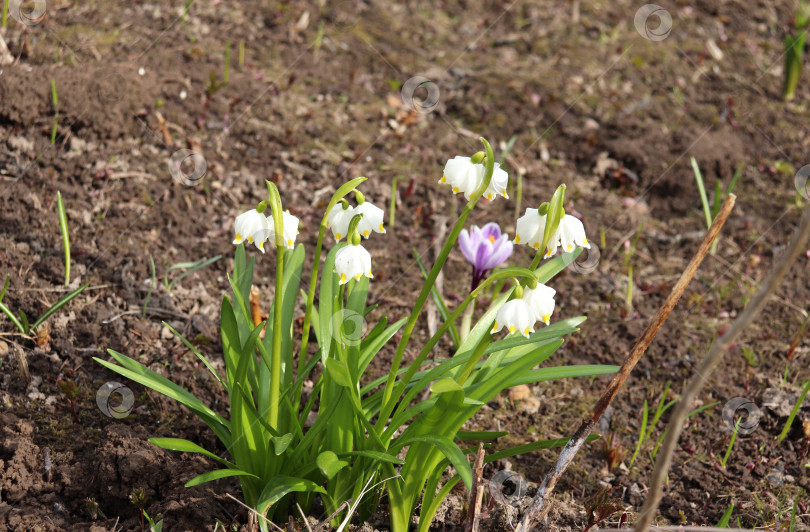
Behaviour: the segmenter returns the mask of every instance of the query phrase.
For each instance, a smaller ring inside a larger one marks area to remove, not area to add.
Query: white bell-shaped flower
[[[258,249],[264,253],[264,242],[273,234],[272,223],[268,224],[268,219],[254,208],[237,216],[235,223],[235,238],[232,244],[239,244],[243,242],[254,243]]]
[[[454,193],[463,193],[468,200],[481,185],[486,173],[486,167],[480,163],[473,163],[470,157],[457,156],[447,161],[442,177],[438,183],[443,184],[450,184]],[[508,198],[506,187],[508,183],[508,174],[500,167],[499,163],[495,163],[492,179],[483,195],[492,201],[498,195]]]
[[[474,164],[469,157],[456,156],[455,158],[448,160],[444,169],[442,177],[439,182],[441,184],[446,184],[450,185],[454,193],[463,192],[468,199],[479,185],[484,175],[480,172],[484,167],[480,164]]]
[[[484,194],[487,199],[492,200],[498,195],[508,199],[508,195],[506,191],[508,183],[508,176],[507,172],[500,168],[500,164],[496,162],[494,166],[493,176]],[[485,173],[485,167],[480,179],[483,180]]]
[[[347,236],[349,225],[355,213],[355,209],[346,203],[342,203],[334,206],[327,217],[326,227],[331,229],[335,240],[339,242],[343,238]]]
[[[546,222],[546,215],[540,215],[538,209],[527,208],[523,216],[518,219],[516,225],[516,235],[514,241],[517,244],[524,244],[538,250],[542,244]]]
[[[581,247],[590,249],[590,245],[587,239],[583,223],[577,218],[571,215],[565,215],[561,221],[554,239],[556,243],[559,243],[564,251],[569,253],[573,251],[577,245]]]
[[[530,307],[528,303],[522,299],[513,299],[508,301],[499,309],[491,332],[495,333],[506,327],[509,333],[519,332],[527,338],[534,330],[534,325],[536,321],[534,312]]]
[[[382,233],[386,232],[383,221],[384,215],[384,211],[380,208],[367,201],[365,201],[353,209],[353,215],[362,214],[363,216],[357,225],[357,230],[363,237],[368,238],[372,232]]]
[[[524,287],[524,292],[522,300],[525,301],[533,312],[537,321],[541,321],[547,325],[550,323],[550,318],[553,313],[555,306],[554,294],[556,294],[556,290],[543,284],[538,283],[535,289]]]
[[[353,278],[358,281],[364,275],[371,279],[373,278],[371,267],[371,257],[368,251],[364,249],[361,245],[354,245],[350,243],[337,251],[335,257],[335,265],[333,271],[339,275],[341,285],[347,283],[349,279]]]

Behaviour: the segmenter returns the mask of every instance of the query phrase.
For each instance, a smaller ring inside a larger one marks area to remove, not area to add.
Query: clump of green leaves
[[[238,477],[245,502],[260,515],[259,526],[266,532],[269,519],[287,520],[298,504],[307,513],[319,497],[334,526],[346,527],[353,516],[364,520],[375,512],[385,492],[394,532],[409,531],[414,513],[419,512],[419,531],[427,531],[439,506],[459,481],[470,487],[473,475],[467,456],[477,448],[476,441],[492,441],[507,433],[464,431],[464,424],[500,392],[513,386],[563,378],[615,373],[616,365],[543,366],[586,318],[578,317],[559,320],[525,337],[519,334],[496,340],[492,332],[496,316],[517,287],[504,288],[505,280],[545,283],[565,268],[581,250],[555,257],[540,265],[538,256],[528,268],[513,267],[496,270],[452,309],[444,303],[443,324],[417,349],[410,349],[418,319],[429,297],[442,299],[433,287],[469,215],[489,185],[495,167],[491,146],[485,141],[486,177],[467,202],[430,270],[425,269],[425,282],[408,317],[392,322],[384,314],[371,325],[375,305],[368,305],[370,275],[341,279],[337,274],[337,255],[349,245],[358,246],[359,236],[355,231],[363,214],[354,215],[349,226],[349,241],[335,245],[320,262],[330,213],[367,178],[358,177],[337,188],[320,223],[307,291],[300,289],[307,251],[283,235],[281,198],[275,184],[268,182],[268,197],[255,210],[260,214],[269,207],[275,225],[271,239],[275,246],[275,288],[267,322],[255,323],[249,304],[255,264],[241,243],[236,248],[230,295],[222,298],[220,323],[224,373],[173,328],[168,328],[197,356],[228,396],[227,416],[210,408],[184,389],[125,354],[108,349],[112,360],[95,359],[107,368],[178,401],[192,411],[215,433],[228,456],[202,448],[192,441],[162,436],[149,440],[160,448],[203,454],[222,466],[188,481],[187,487],[227,477]],[[464,339],[456,339],[458,348],[444,356],[436,348],[472,303],[493,286],[501,287]],[[393,365],[387,375],[374,379],[368,372],[375,357],[394,339],[396,343]],[[562,216],[562,186],[547,205],[551,228],[542,249],[550,242]],[[532,442],[488,456],[497,459],[538,449],[565,445],[566,440]],[[305,313],[300,336],[294,324],[302,307]],[[406,351],[416,354],[409,363],[404,357]],[[451,466],[456,472],[447,480],[445,474]],[[308,349],[312,330],[316,345]]]

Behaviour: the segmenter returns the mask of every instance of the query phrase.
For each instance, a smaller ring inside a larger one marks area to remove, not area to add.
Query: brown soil
[[[582,453],[561,483],[551,525],[562,530],[584,529],[588,520],[585,509],[598,491],[610,487],[631,520],[643,501],[652,466],[650,454],[668,419],[666,412],[630,468],[645,399],[653,412],[669,382],[668,400],[674,399],[713,340],[744,307],[799,220],[794,172],[807,163],[808,83],[803,81],[793,104],[781,101],[782,41],[793,3],[663,2],[675,22],[668,38],[654,43],[641,37],[632,23],[638,6],[630,2],[398,3],[377,1],[315,2],[197,2],[181,20],[183,1],[50,1],[39,24],[0,29],[15,62],[0,68],[0,278],[12,278],[3,303],[37,317],[68,290],[89,282],[87,291],[50,320],[42,344],[17,336],[10,321],[0,316],[0,530],[141,530],[139,513],[128,498],[134,489],[145,489],[149,515],[163,514],[167,530],[213,530],[218,522],[237,528],[248,520],[235,482],[225,480],[186,490],[184,482],[212,466],[203,458],[161,451],[146,442],[150,436],[181,437],[222,452],[212,434],[182,407],[133,383],[135,410],[123,421],[104,416],[95,403],[96,390],[116,377],[91,360],[110,347],[136,357],[221,411],[224,398],[192,355],[161,324],[162,319],[193,340],[208,357],[219,359],[218,306],[232,268],[231,230],[234,216],[263,198],[265,178],[278,182],[284,204],[303,220],[299,239],[313,250],[321,212],[335,186],[356,175],[368,176],[363,192],[376,203],[389,205],[393,179],[398,177],[396,225],[385,238],[369,240],[376,272],[371,298],[391,318],[405,317],[421,283],[410,249],[430,260],[462,204],[435,183],[446,158],[479,150],[479,134],[500,144],[517,137],[505,164],[512,177],[523,174],[523,209],[547,199],[559,183],[568,184],[568,211],[581,213],[591,240],[602,247],[599,267],[586,275],[567,270],[552,283],[558,292],[556,317],[589,316],[551,363],[618,364],[636,340],[697,247],[705,222],[688,157],[697,157],[711,195],[716,178],[727,184],[739,163],[744,162],[736,209],[723,232],[716,257],[710,256],[600,427],[627,450],[622,465],[608,473],[599,441]],[[700,398],[700,404],[720,403],[690,419],[674,463],[659,522],[714,525],[732,503],[743,527],[786,527],[794,500],[799,500],[798,530],[809,524],[808,439],[797,424],[782,445],[775,442],[786,414],[763,404],[768,389],[785,389],[790,402],[809,375],[810,347],[805,339],[788,360],[788,349],[810,301],[810,258],[800,260],[757,324],[748,330]],[[544,383],[531,389],[532,399],[512,404],[506,396],[490,403],[470,426],[511,431],[501,446],[570,435],[598,396],[607,378]],[[754,432],[738,437],[725,469],[719,466],[729,442],[721,407],[735,396],[754,400],[763,414]],[[430,113],[409,112],[398,87],[417,74],[431,79],[441,91],[438,106]],[[225,258],[166,289],[158,282],[143,317],[153,258],[159,278],[172,265],[220,254]],[[167,166],[173,153],[186,147],[204,154],[208,173],[193,187],[173,180]],[[557,455],[547,450],[485,468],[486,478],[509,466],[529,480],[529,495]],[[476,209],[472,223],[499,222],[513,235],[516,194]],[[56,190],[61,191],[70,222],[73,268],[70,287],[64,288],[62,247],[56,211]],[[451,302],[468,290],[468,266],[459,252],[449,259],[442,289]],[[457,529],[467,494],[454,493],[436,528]],[[230,82],[205,102],[210,73],[221,77],[226,38],[231,44]],[[514,516],[496,505],[484,515],[483,529],[502,530]],[[272,286],[271,271],[259,258],[255,284],[264,292]],[[58,89],[58,131],[52,146],[51,79]],[[60,389],[65,380],[76,383],[75,407]],[[633,266],[632,308],[627,308],[628,264]],[[371,369],[376,376],[387,372],[389,360],[382,356]],[[757,354],[753,368],[741,356],[745,348]],[[238,66],[238,43],[245,42],[245,65]],[[602,524],[618,525],[621,510]],[[24,359],[33,381],[21,378]],[[387,527],[384,514],[371,524]],[[641,232],[631,257],[626,250]],[[511,263],[528,257],[521,248]],[[45,472],[45,449],[53,466]]]

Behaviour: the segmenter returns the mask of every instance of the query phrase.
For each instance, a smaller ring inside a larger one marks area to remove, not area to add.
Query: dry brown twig
[[[484,488],[483,481],[483,465],[485,454],[482,442],[478,449],[475,464],[473,470],[473,481],[470,492],[470,499],[467,522],[465,524],[464,532],[478,532],[479,528],[479,522]]]
[[[799,256],[804,253],[810,240],[810,208],[806,208],[801,224],[795,233],[789,247],[753,299],[727,330],[713,345],[711,349],[695,371],[695,374],[682,395],[670,420],[665,441],[657,456],[647,498],[635,526],[636,531],[647,530],[655,514],[663,492],[663,487],[681,431],[693,401],[705,385],[712,372],[721,361],[728,347],[754,320],[764,309],[769,300],[774,296],[779,285]]]
[[[531,528],[532,523],[544,518],[550,509],[551,494],[559,480],[585,442],[592,429],[615,397],[635,366],[650,344],[684,292],[708,252],[712,242],[717,236],[733,208],[736,198],[735,194],[729,194],[698,249],[658,312],[632,350],[625,359],[619,371],[610,382],[602,396],[592,410],[588,418],[584,419],[579,427],[562,450],[555,465],[545,476],[532,502],[517,527],[515,532],[528,532]]]

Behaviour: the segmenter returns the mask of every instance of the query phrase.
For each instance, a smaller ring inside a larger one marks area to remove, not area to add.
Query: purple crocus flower
[[[482,229],[474,225],[469,232],[465,228],[460,232],[459,243],[461,250],[465,257],[473,266],[472,290],[474,290],[493,268],[497,267],[509,258],[513,249],[513,245],[506,234],[502,233],[498,224],[493,222],[486,224]]]

